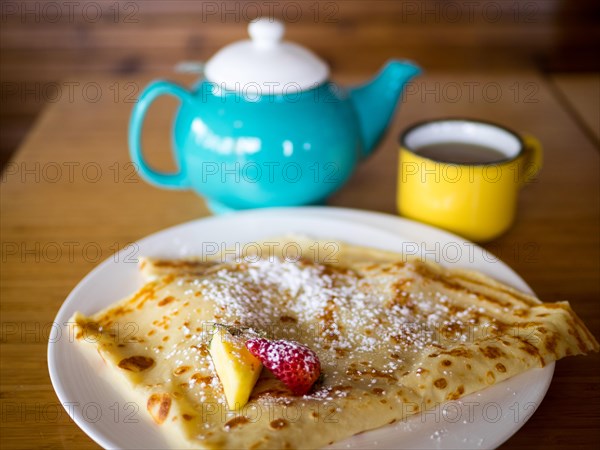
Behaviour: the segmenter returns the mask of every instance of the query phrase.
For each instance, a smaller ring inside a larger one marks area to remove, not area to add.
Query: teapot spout
[[[370,82],[350,90],[350,96],[359,119],[363,145],[363,158],[369,155],[373,152],[388,126],[393,116],[404,88],[411,79],[421,73],[421,69],[411,62],[393,60],[388,62],[382,71]]]

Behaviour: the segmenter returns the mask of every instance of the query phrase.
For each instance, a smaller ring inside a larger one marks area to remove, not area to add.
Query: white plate
[[[83,431],[104,448],[166,448],[167,444],[158,429],[135,403],[129,402],[112,387],[101,359],[87,360],[76,348],[65,324],[76,310],[89,315],[134,292],[142,284],[135,261],[138,256],[179,257],[201,254],[206,243],[230,246],[290,233],[300,233],[319,238],[334,238],[357,244],[416,254],[448,266],[452,265],[478,270],[523,291],[532,292],[526,283],[506,265],[476,245],[443,231],[415,222],[388,215],[347,209],[323,207],[256,210],[239,214],[202,219],[171,228],[150,236],[123,250],[101,264],[83,279],[68,296],[57,315],[48,346],[48,366],[54,388],[65,409]],[[554,369],[553,363],[542,369],[534,369],[460,400],[440,405],[432,411],[380,429],[358,435],[336,444],[331,448],[494,448],[504,442],[522,426],[540,404],[551,382]]]

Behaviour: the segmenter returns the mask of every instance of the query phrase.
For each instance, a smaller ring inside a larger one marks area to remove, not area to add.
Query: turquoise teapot
[[[249,24],[250,39],[234,43],[217,52],[204,66],[204,77],[189,90],[177,84],[161,80],[151,83],[142,93],[133,110],[129,128],[129,144],[131,157],[142,177],[151,184],[168,189],[192,189],[206,199],[214,213],[263,207],[321,204],[350,178],[358,163],[373,152],[391,120],[406,83],[421,71],[417,66],[408,61],[390,61],[375,79],[364,85],[349,89],[345,89],[329,81],[329,69],[325,62],[303,47],[283,40],[284,24],[272,19],[262,18]],[[155,99],[163,94],[172,95],[181,101],[173,126],[173,154],[178,168],[175,173],[160,172],[145,162],[141,145],[142,126],[148,108]]]

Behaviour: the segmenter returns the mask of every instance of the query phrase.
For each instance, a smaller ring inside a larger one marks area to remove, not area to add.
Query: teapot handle
[[[161,79],[150,84],[141,94],[133,110],[129,126],[129,146],[131,159],[136,166],[140,176],[150,183],[162,187],[170,189],[185,189],[189,187],[187,176],[185,169],[184,163],[174,150],[174,153],[179,170],[177,173],[166,173],[160,172],[150,167],[144,159],[143,152],[141,144],[143,124],[147,111],[150,106],[155,99],[162,95],[171,95],[181,100],[182,103],[193,101],[192,94],[184,88],[176,84]]]

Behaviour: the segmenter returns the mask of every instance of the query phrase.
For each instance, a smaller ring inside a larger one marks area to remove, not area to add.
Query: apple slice
[[[245,339],[241,336],[236,336],[229,332],[225,326],[218,326],[212,338],[209,350],[215,369],[223,387],[229,410],[236,410],[245,406],[262,370],[262,363],[258,358],[251,354],[245,345]]]

